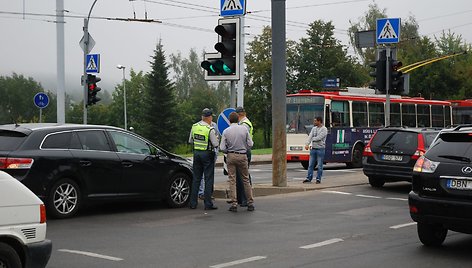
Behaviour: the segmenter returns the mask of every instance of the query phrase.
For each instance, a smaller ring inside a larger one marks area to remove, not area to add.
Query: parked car
[[[118,199],[164,199],[170,207],[185,207],[189,200],[192,171],[191,162],[186,159],[170,153],[142,137],[117,127],[92,125],[56,124],[14,124],[0,126],[0,169],[10,174],[29,188],[45,202],[49,215],[58,218],[72,217],[86,202]]]
[[[377,131],[364,149],[363,156],[363,172],[368,178],[369,182],[372,187],[382,187],[386,182],[405,181],[411,181],[412,171],[414,165],[417,159],[424,154],[432,142],[439,132],[439,129],[424,129],[414,128],[388,127],[377,130]]]
[[[472,234],[472,125],[467,127],[459,126],[450,130],[442,130],[425,155],[419,158],[414,167],[412,185],[412,190],[409,195],[410,214],[413,220],[417,222],[417,230],[420,241],[426,246],[438,246],[443,243],[449,230],[465,233]]]
[[[45,267],[50,258],[52,247],[51,241],[46,239],[46,210],[42,201],[26,187],[7,173],[0,171],[0,267],[11,268],[26,268],[31,267],[40,268]]]

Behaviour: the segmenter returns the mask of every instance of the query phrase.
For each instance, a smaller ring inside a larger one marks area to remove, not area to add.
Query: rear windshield
[[[26,138],[26,135],[20,132],[12,131],[0,130],[0,151],[12,151],[17,149],[22,143]]]
[[[439,135],[439,136],[434,145],[430,148],[428,152],[427,157],[433,156],[435,158],[445,158],[451,160],[463,161],[463,159],[472,159],[472,133],[443,133]]]
[[[402,151],[409,150],[416,150],[418,146],[417,140],[418,134],[413,132],[399,131],[378,131],[371,143],[371,148],[379,149],[396,150]]]

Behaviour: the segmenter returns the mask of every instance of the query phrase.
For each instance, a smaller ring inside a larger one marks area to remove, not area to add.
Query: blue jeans
[[[205,207],[212,207],[213,205],[211,198],[214,182],[215,153],[216,152],[210,151],[203,151],[195,150],[193,160],[193,179],[190,198],[190,207],[196,207],[198,202],[198,193],[202,177],[204,177],[205,182],[204,197],[204,203]]]
[[[307,180],[311,181],[313,178],[313,173],[315,164],[315,160],[316,158],[317,166],[317,173],[316,180],[321,181],[323,170],[323,162],[325,154],[325,148],[318,148],[314,149],[311,149],[310,152],[309,165],[308,169]]]

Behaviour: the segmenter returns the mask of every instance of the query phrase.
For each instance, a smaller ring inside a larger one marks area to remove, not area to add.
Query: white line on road
[[[99,258],[108,260],[113,261],[121,261],[124,259],[115,257],[103,255],[90,252],[80,251],[76,250],[60,249],[57,251],[70,253],[83,255],[91,257]]]
[[[410,223],[402,224],[388,227],[392,229],[397,229],[410,226],[418,224],[415,222],[411,222]]]
[[[210,266],[210,268],[220,268],[232,266],[249,262],[261,260],[267,258],[267,256],[256,256],[248,258],[225,263],[219,264]]]
[[[385,199],[392,200],[407,201],[409,200],[405,198],[387,198]]]
[[[366,195],[358,194],[355,196],[359,197],[370,198],[380,199],[383,197],[376,196]]]
[[[321,242],[309,245],[303,246],[302,246],[299,248],[305,249],[309,249],[313,248],[320,247],[344,241],[343,239],[338,238],[335,238]]]
[[[340,194],[345,195],[352,195],[352,193],[338,191],[334,191],[326,190],[321,192],[328,193]]]

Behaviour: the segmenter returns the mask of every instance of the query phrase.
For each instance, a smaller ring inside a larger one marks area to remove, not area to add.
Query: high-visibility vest
[[[194,147],[194,150],[198,150],[202,151],[207,150],[211,150],[211,146],[209,144],[209,137],[210,131],[214,128],[207,125],[204,125],[199,122],[192,125],[192,135]]]
[[[245,125],[249,126],[249,133],[252,140],[253,136],[253,126],[251,122],[247,117],[246,119],[240,122],[240,124],[247,124]]]

